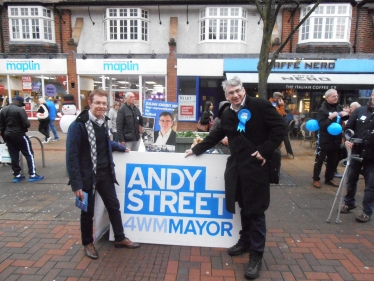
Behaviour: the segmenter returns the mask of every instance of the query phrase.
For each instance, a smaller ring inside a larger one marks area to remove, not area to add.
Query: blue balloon
[[[332,123],[329,127],[328,125],[327,131],[332,135],[339,135],[342,131],[342,126],[340,124],[336,123]]]
[[[306,129],[312,132],[319,130],[319,125],[317,120],[313,119],[312,119],[308,121],[307,120],[305,127],[306,125]]]

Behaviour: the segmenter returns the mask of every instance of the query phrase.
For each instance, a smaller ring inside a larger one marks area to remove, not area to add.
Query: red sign
[[[0,84],[0,93],[1,95],[4,94],[4,85]]]
[[[25,90],[32,90],[32,77],[30,76],[22,76],[22,89]]]
[[[192,111],[194,111],[194,107],[192,106],[180,106],[180,112],[181,110],[180,115],[183,116],[193,116],[194,112]]]

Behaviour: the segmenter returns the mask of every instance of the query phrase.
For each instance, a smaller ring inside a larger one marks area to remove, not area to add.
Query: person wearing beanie
[[[31,182],[43,180],[45,177],[36,174],[35,160],[31,142],[26,133],[30,125],[26,112],[23,108],[25,106],[24,99],[18,95],[13,98],[12,103],[1,110],[0,117],[0,129],[1,135],[6,143],[8,148],[11,160],[11,165],[14,177],[13,182],[17,183],[26,179],[21,173],[20,161],[19,156],[21,152],[26,159],[28,167],[28,172],[30,176],[28,181]]]

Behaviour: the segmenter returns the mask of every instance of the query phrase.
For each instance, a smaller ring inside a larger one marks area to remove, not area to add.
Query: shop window
[[[108,8],[105,13],[104,17],[105,39],[108,41],[141,41],[148,42],[149,26],[149,16],[148,11],[138,8]]]
[[[50,42],[55,43],[54,20],[54,16],[52,11],[44,7],[38,6],[28,7],[26,6],[20,7],[15,6],[8,9],[10,41],[34,41]]]
[[[349,42],[352,16],[352,9],[350,4],[320,4],[300,28],[299,37],[299,43],[310,42]],[[301,20],[309,11],[313,5],[309,5],[301,10]]]
[[[211,7],[200,10],[199,33],[200,42],[205,42],[226,41],[230,42],[235,41],[244,42],[246,41],[247,19],[247,12],[245,9],[238,7]]]

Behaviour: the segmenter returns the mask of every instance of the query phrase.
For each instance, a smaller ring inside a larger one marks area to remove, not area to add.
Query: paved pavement
[[[62,280],[188,280],[243,280],[244,270],[249,256],[230,257],[224,248],[189,247],[145,244],[138,250],[115,249],[106,235],[96,243],[100,259],[94,260],[85,257],[80,239],[79,212],[74,205],[74,197],[69,187],[65,167],[65,135],[61,134],[61,141],[45,144],[45,153],[46,167],[42,169],[41,150],[34,138],[33,145],[37,159],[38,173],[45,176],[45,180],[33,183],[25,182],[14,184],[10,166],[0,166],[0,280]],[[350,214],[341,216],[342,223],[335,224],[336,211],[334,211],[331,223],[326,223],[335,195],[336,188],[324,186],[319,190],[312,187],[311,173],[314,159],[313,152],[308,143],[300,145],[300,141],[292,140],[295,159],[288,158],[283,148],[281,184],[271,187],[271,206],[266,213],[268,232],[263,267],[259,280],[374,280],[374,229],[372,221],[362,224],[355,222],[355,216],[362,212],[357,209]],[[360,179],[357,197],[361,205],[363,191],[363,179]],[[40,135],[37,131],[29,135]],[[343,167],[338,168],[343,173]]]

